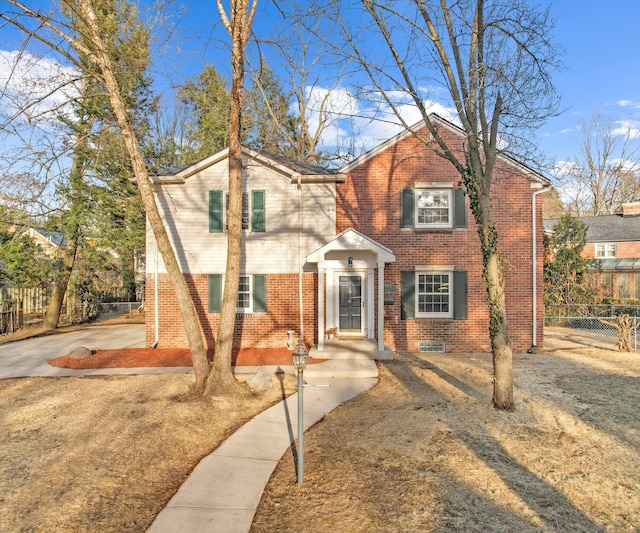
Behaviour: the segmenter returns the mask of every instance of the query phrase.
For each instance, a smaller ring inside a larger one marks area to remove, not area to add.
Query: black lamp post
[[[303,341],[299,340],[293,351],[292,355],[294,367],[297,371],[298,409],[298,442],[297,465],[297,480],[298,484],[302,484],[304,480],[304,468],[303,435],[304,431],[303,422],[303,372],[308,362],[309,354]]]

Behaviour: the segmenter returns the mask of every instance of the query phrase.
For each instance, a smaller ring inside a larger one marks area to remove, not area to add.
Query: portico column
[[[378,332],[377,336],[378,342],[378,351],[384,351],[384,275],[384,271],[385,263],[380,261],[377,262],[378,269],[378,303],[377,307],[378,313],[377,312]]]
[[[325,272],[324,261],[319,261],[318,264],[318,349],[319,351],[323,350],[324,344],[325,320],[325,299],[324,276]]]

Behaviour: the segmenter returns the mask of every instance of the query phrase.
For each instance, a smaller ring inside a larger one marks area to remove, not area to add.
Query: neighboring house
[[[598,260],[591,269],[595,284],[599,289],[603,299],[626,300],[634,299],[640,301],[640,202],[635,202],[622,205],[622,214],[579,217],[587,228],[587,243],[583,253],[584,257]],[[544,219],[544,231],[552,234],[557,219]]]
[[[62,252],[61,249],[67,245],[66,239],[62,233],[55,231],[50,231],[41,229],[29,228],[28,233],[32,241],[42,252],[47,258],[54,260],[59,258]]]
[[[487,293],[477,232],[458,174],[452,166],[408,132],[395,137],[335,172],[244,149],[243,255],[235,334],[236,347],[284,347],[290,331],[303,332],[307,342],[323,348],[326,330],[337,327],[339,340],[375,339],[379,350],[469,352],[490,351]],[[225,211],[228,182],[228,150],[224,150],[196,164],[162,172],[153,177],[158,203],[180,264],[192,292],[206,341],[212,347],[217,330],[226,259]],[[511,159],[501,157],[494,172],[493,205],[504,265],[509,333],[516,352],[542,345],[542,241],[541,203],[536,196],[549,184],[545,178]],[[177,305],[151,230],[147,228],[147,343],[162,346],[182,346],[187,344]],[[443,137],[462,146],[462,130],[436,116]]]

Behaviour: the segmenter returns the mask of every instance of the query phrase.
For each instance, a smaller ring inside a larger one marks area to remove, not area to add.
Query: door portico
[[[308,263],[317,265],[318,275],[318,351],[323,349],[326,329],[337,327],[340,338],[356,338],[377,339],[378,350],[384,351],[384,264],[395,262],[395,256],[390,250],[351,228],[339,234],[327,244],[307,256]],[[377,272],[377,292],[375,286],[376,268]]]

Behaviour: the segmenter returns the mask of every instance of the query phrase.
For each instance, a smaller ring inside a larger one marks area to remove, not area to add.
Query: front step
[[[310,357],[314,358],[334,360],[393,360],[393,352],[385,346],[385,350],[381,351],[377,350],[377,342],[370,340],[363,339],[359,340],[326,340],[322,350],[318,350],[318,346],[314,345],[310,350]]]

